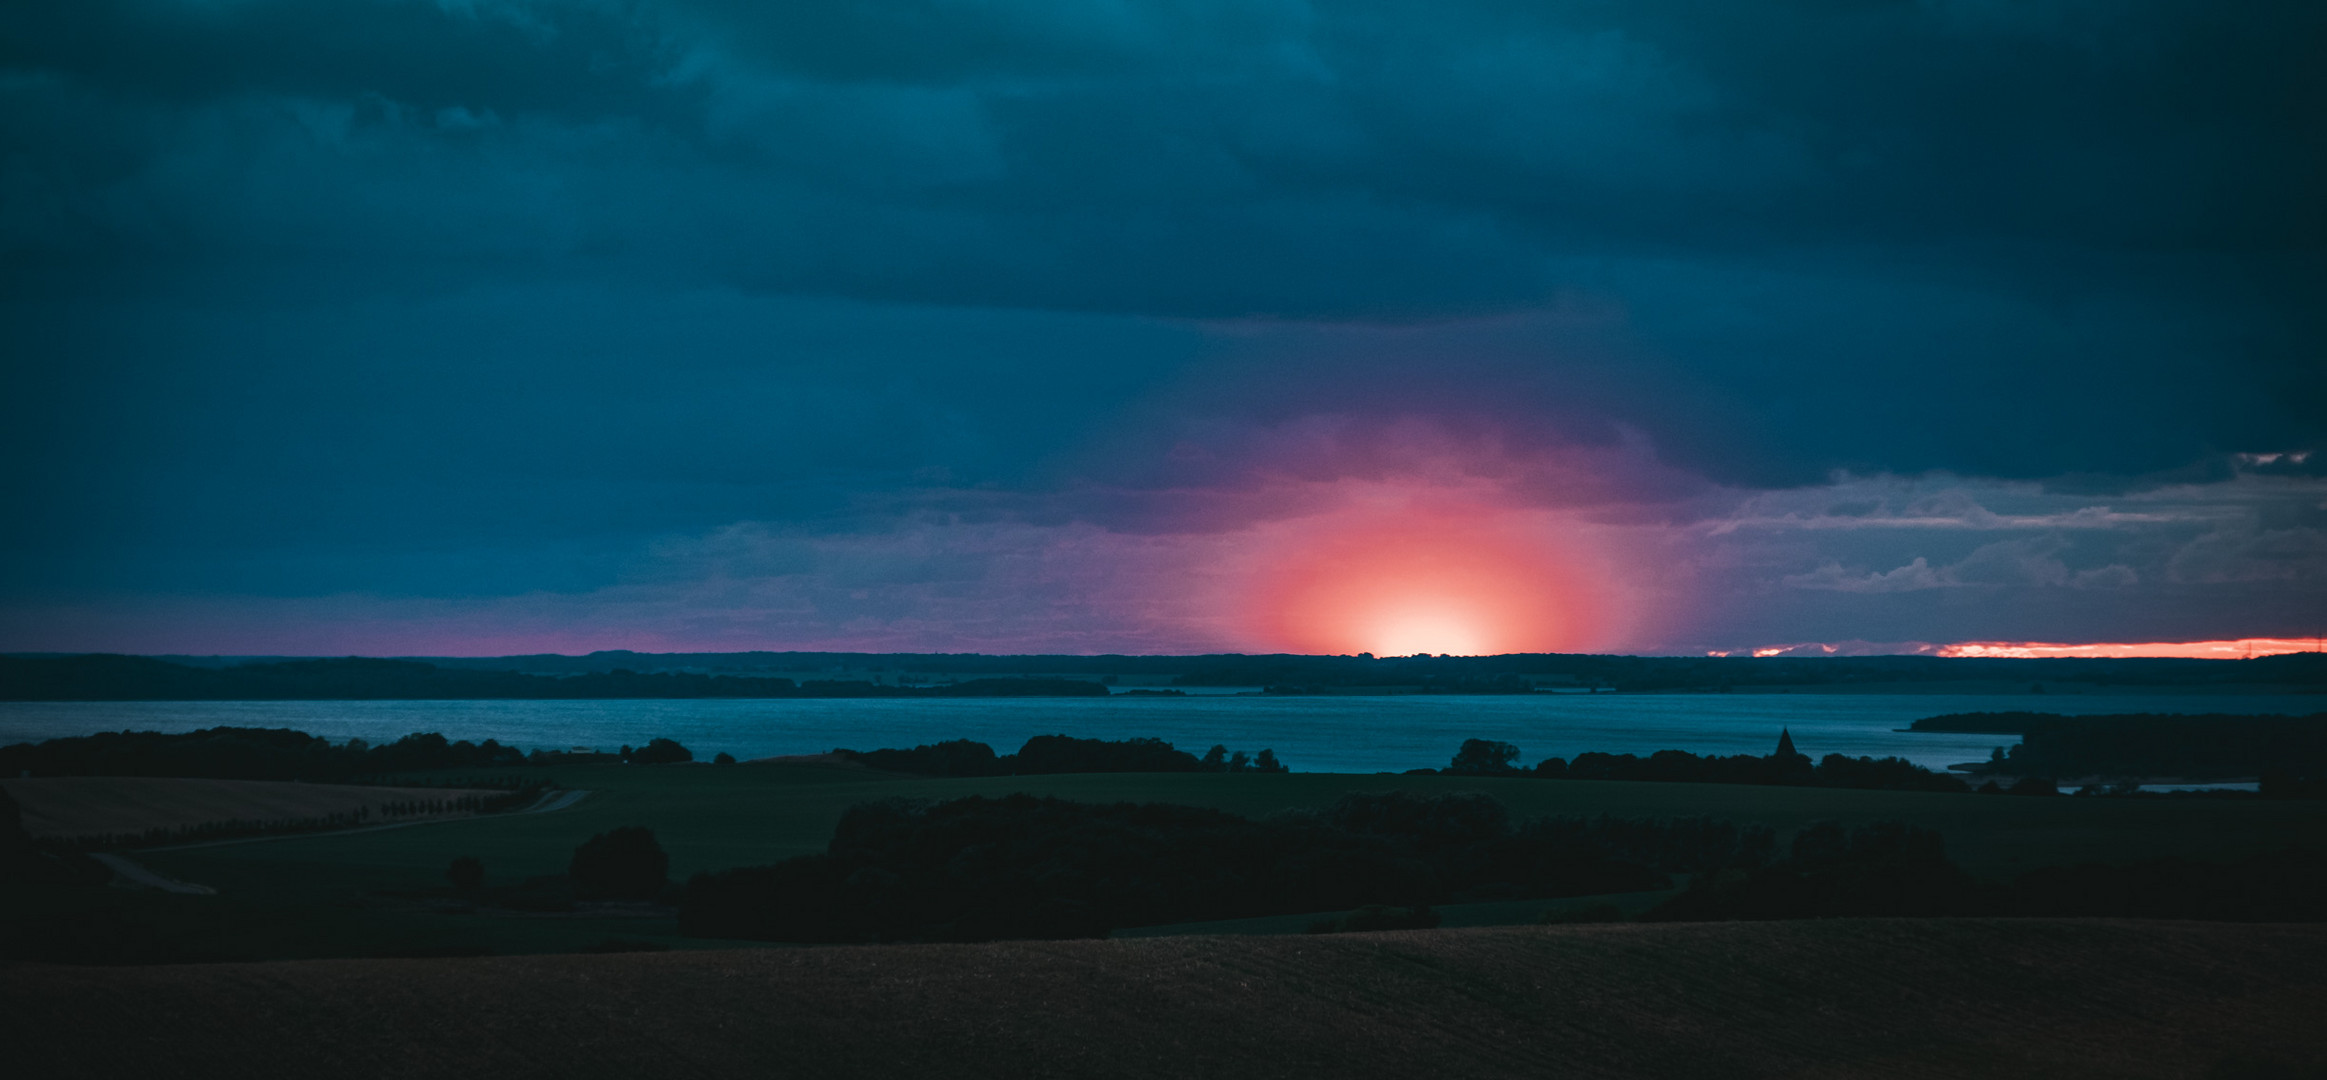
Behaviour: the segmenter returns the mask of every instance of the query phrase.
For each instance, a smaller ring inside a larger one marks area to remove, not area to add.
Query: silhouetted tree
[[[1475,774],[1509,773],[1516,771],[1513,763],[1519,758],[1519,747],[1506,742],[1477,739],[1468,739],[1462,744],[1449,767],[1449,772]]]
[[[586,898],[642,900],[654,899],[666,885],[669,860],[650,829],[634,826],[619,828],[594,836],[575,849],[568,871],[580,895]]]
[[[625,746],[623,756],[631,763],[644,765],[685,763],[693,760],[693,753],[675,740],[665,738],[656,738],[634,752]]]

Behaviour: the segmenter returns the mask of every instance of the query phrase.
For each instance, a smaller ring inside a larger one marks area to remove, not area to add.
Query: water
[[[2030,709],[2064,713],[2315,713],[2327,707],[2320,696],[2089,694],[2048,698],[1914,694],[1547,694],[1523,696],[1286,697],[1231,696],[909,700],[732,700],[0,703],[0,744],[123,729],[174,732],[216,726],[289,727],[338,741],[357,736],[376,743],[427,730],[474,741],[490,738],[526,749],[639,745],[654,737],[676,738],[703,760],[723,750],[741,759],[974,738],[1009,754],[1034,734],[1063,734],[1094,738],[1159,737],[1198,753],[1216,743],[1247,750],[1271,748],[1295,771],[1372,772],[1444,766],[1465,738],[1501,739],[1523,748],[1522,764],[1590,750],[1643,754],[1669,748],[1701,754],[1767,754],[1785,727],[1806,755],[1897,756],[1933,768],[1987,758],[1991,748],[2017,741],[2009,735],[1912,734],[1896,731],[1918,718],[1949,713]]]

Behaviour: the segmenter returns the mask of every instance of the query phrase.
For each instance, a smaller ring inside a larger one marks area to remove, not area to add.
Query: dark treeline
[[[2291,654],[2243,660],[1946,658],[1903,656],[1799,658],[1598,656],[1561,654],[1396,657],[1268,655],[1149,656],[786,653],[660,654],[603,652],[579,657],[281,660],[231,662],[104,655],[0,657],[0,700],[197,700],[875,697],[1096,695],[1107,691],[1095,679],[1112,675],[1167,677],[1181,686],[1251,686],[1296,693],[1522,693],[1549,686],[1657,691],[1972,680],[2009,683],[2082,682],[2124,686],[2327,685],[2327,654]],[[896,686],[897,673],[968,680],[928,687]],[[833,677],[800,681],[773,673],[817,671]]]
[[[483,769],[625,761],[642,765],[691,761],[692,753],[675,741],[657,738],[641,748],[623,747],[619,754],[535,751],[531,756],[489,738],[481,743],[453,741],[438,733],[419,733],[375,747],[358,738],[339,744],[297,730],[219,727],[183,733],[109,732],[0,747],[0,776],[134,776],[326,782],[348,782],[422,770]],[[484,777],[463,781],[463,786],[521,788],[539,786],[538,778]]]
[[[1681,782],[1955,792],[1974,790],[1965,781],[1894,757],[1880,759],[1829,754],[1817,761],[1795,751],[1789,737],[1782,734],[1779,749],[1771,755],[1699,756],[1682,750],[1660,750],[1644,758],[1633,754],[1580,753],[1571,761],[1552,756],[1525,770],[1517,765],[1521,750],[1508,742],[1467,739],[1445,770],[1411,770],[1420,774],[1435,771],[1453,775],[1504,776],[1518,778]]]
[[[1685,891],[1642,916],[1652,921],[1888,916],[2056,916],[2197,919],[2243,921],[2327,921],[2327,859],[2314,851],[2291,849],[2223,864],[2168,857],[2118,865],[2096,863],[2040,868],[2007,883],[1978,880],[1948,860],[1938,833],[1891,823],[1851,829],[1822,822],[1797,832],[1786,859],[1758,866],[1736,867],[1698,876]]]
[[[1986,771],[2005,776],[2080,777],[2175,777],[2193,779],[2244,778],[2272,774],[2300,782],[2327,778],[2327,712],[2308,716],[2127,714],[2079,716],[2023,712],[1955,714],[1917,720],[1910,728],[1917,731],[2019,734],[2022,741],[1988,764]]]
[[[688,884],[680,914],[683,932],[696,935],[807,942],[1093,937],[1120,927],[1390,905],[1408,908],[1464,900],[1571,896],[1668,888],[1667,872],[1755,864],[1774,846],[1768,829],[1708,821],[1537,820],[1514,826],[1502,805],[1484,796],[1350,795],[1329,809],[1255,821],[1217,810],[1158,804],[1091,805],[1023,795],[932,803],[888,802],[855,807],[844,816],[826,853],[763,866],[699,875]]]
[[[1237,772],[1282,773],[1290,770],[1267,748],[1254,755],[1217,745],[1201,758],[1152,737],[1115,740],[1082,739],[1061,735],[1032,736],[1014,755],[997,755],[988,744],[970,740],[954,740],[907,749],[833,750],[834,754],[878,769],[934,777],[969,777],[1079,773],[1168,772]]]
[[[672,672],[642,673],[626,669],[561,676],[444,667],[416,661],[351,658],[258,663],[227,667],[199,667],[142,657],[91,655],[68,657],[0,657],[0,700],[405,700],[516,699],[883,698],[1041,696],[1105,696],[1109,689],[1093,681],[1067,679],[990,678],[928,687],[904,687],[857,680],[811,680]]]

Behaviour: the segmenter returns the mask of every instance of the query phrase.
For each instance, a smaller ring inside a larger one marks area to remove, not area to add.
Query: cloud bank
[[[2311,635],[2327,594],[2327,325],[2325,15],[2315,5],[1868,3],[1073,4],[88,0],[0,10],[0,331],[10,342],[0,424],[12,525],[0,545],[0,649],[439,652],[614,646],[1170,650],[1295,647],[1248,608],[1268,553],[1388,502],[1508,529],[1547,529],[1534,581],[1588,567],[1595,629],[1541,633],[1543,646],[1692,652],[1804,641],[2175,640]]]

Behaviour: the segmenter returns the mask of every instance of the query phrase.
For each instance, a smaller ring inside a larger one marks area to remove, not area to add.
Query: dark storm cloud
[[[1426,320],[1538,309],[1563,289],[1603,292],[1628,308],[1627,345],[1673,372],[1631,395],[1799,411],[1772,430],[1656,432],[1686,463],[1756,483],[1809,479],[1834,466],[2042,474],[2166,470],[2212,451],[2273,449],[2317,440],[2317,419],[2276,404],[2320,392],[2317,306],[2327,173],[2316,128],[2322,15],[2308,4],[2232,14],[2198,4],[2031,8],[1983,4],[1621,5],[541,4],[265,3],[18,4],[7,18],[15,280],[176,272],[203,281],[325,277],[411,288],[542,273],[608,275],[909,301],[1189,316]],[[2038,401],[1997,426],[2026,438],[1961,437],[1896,402],[1908,395],[1950,407],[1997,397]],[[1519,373],[1557,365],[1556,340],[1510,361]],[[1655,429],[1654,406],[1634,399],[1624,419]],[[2113,438],[2096,429],[2113,406],[2131,410]]]
[[[2315,483],[2327,434],[2327,135],[2327,10],[2313,4],[1883,2],[1145,3],[91,0],[0,7],[0,330],[11,343],[2,445],[20,462],[0,493],[26,509],[0,589],[58,598],[109,590],[478,594],[592,588],[633,573],[644,546],[756,522],[783,536],[922,536],[932,521],[1098,527],[1144,536],[1232,529],[1296,510],[1325,485],[1453,468],[1609,521],[1717,521],[1757,490],[1822,490],[1836,471],[2037,481],[2074,502],[2275,474]],[[1827,547],[1757,548],[1758,585],[1806,604],[1934,603],[2002,587],[2006,551]],[[2021,594],[2059,610],[2079,573],[2181,588],[2162,553],[2113,555],[2033,537]],[[2303,550],[2317,524],[2293,497],[2279,526],[2170,545],[2190,568]]]

